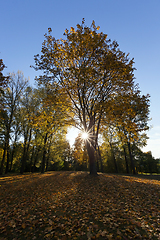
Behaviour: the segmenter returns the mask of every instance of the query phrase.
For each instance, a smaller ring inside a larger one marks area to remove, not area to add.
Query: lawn
[[[147,179],[139,177],[135,177],[122,175],[100,174],[94,177],[85,172],[49,172],[44,174],[34,173],[36,174],[10,175],[4,177],[0,177],[0,240],[4,240],[31,239],[35,240],[52,239],[108,239],[125,239],[160,239],[160,181],[153,179]]]

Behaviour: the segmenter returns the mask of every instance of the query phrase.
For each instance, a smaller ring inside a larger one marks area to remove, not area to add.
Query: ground
[[[134,176],[106,174],[99,173],[97,176],[92,176],[85,172],[49,172],[44,174],[34,173],[36,174],[10,175],[0,177],[0,240],[37,239],[37,240],[48,239],[110,239],[125,239],[160,239],[160,184],[159,177],[153,176],[151,180],[143,176]]]

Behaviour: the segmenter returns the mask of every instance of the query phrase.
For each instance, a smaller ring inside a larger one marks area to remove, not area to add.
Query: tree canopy
[[[42,45],[41,55],[35,55],[35,64],[34,68],[37,70],[41,70],[45,73],[37,79],[38,83],[52,86],[56,83],[60,86],[62,93],[67,94],[68,100],[72,113],[74,113],[74,125],[89,134],[86,144],[90,165],[90,173],[96,174],[95,157],[94,152],[98,143],[98,136],[104,124],[105,120],[112,122],[118,121],[118,124],[122,123],[132,128],[137,132],[139,127],[143,130],[145,130],[149,112],[149,103],[148,96],[141,96],[137,86],[134,81],[134,60],[129,58],[129,55],[121,51],[117,42],[109,40],[107,35],[99,31],[100,26],[96,27],[94,20],[89,28],[85,25],[85,21],[83,18],[81,25],[77,23],[77,28],[66,29],[64,35],[66,39],[55,39],[52,35],[52,31],[50,27],[48,30],[48,34],[45,34],[45,39]],[[145,117],[142,117],[142,109],[144,109]],[[116,117],[117,109],[121,115]],[[141,123],[139,122],[145,122],[145,124]],[[131,104],[135,102],[137,104]]]

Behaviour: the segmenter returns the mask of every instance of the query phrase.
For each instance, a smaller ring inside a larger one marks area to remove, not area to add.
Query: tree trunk
[[[25,161],[24,170],[25,172],[25,166],[27,162],[29,159],[29,151],[31,139],[32,133],[32,129],[30,129],[29,132],[29,136],[26,146],[25,159],[24,163]]]
[[[95,138],[94,140],[91,136],[89,139],[89,140],[90,141],[86,140],[86,147],[89,158],[89,163],[90,173],[91,175],[95,175],[97,174],[96,163],[95,152],[96,140],[94,143]],[[94,116],[92,116],[91,115],[90,120],[89,126],[87,132],[90,132],[90,134],[92,129],[92,133],[94,137],[94,127],[93,127],[95,123],[94,118]]]
[[[21,165],[20,173],[23,174],[24,172],[24,170],[26,162],[26,143],[25,141],[24,146],[23,153]]]
[[[7,174],[9,170],[10,154],[9,150],[10,152],[9,145],[8,143],[7,145],[7,161],[6,165],[5,174]]]
[[[131,151],[130,142],[126,143],[128,144],[129,155],[130,157],[131,165],[133,173],[134,174],[136,174],[134,162]]]
[[[48,171],[49,160],[50,154],[50,148],[48,151],[48,154],[46,162],[46,166],[45,171]]]
[[[39,149],[37,149],[35,157],[33,166],[32,171],[33,172],[35,172],[36,165],[38,158],[39,153],[40,151],[40,147],[37,148]]]
[[[28,154],[31,140],[32,134],[32,129],[30,129],[29,133],[29,137],[27,145],[26,154],[26,160],[28,160]]]
[[[109,144],[110,144],[112,156],[114,162],[115,168],[115,172],[118,173],[118,168],[117,163],[113,149],[111,141]]]
[[[15,144],[14,142],[13,149],[11,155],[10,165],[9,172],[11,172],[13,163],[13,159],[16,147],[15,148]]]
[[[114,162],[115,168],[115,172],[118,173],[118,169],[117,162],[113,151],[112,149],[112,154]]]
[[[15,136],[13,145],[13,149],[11,153],[10,161],[10,165],[9,172],[11,172],[13,163],[13,159],[16,147],[17,140],[18,136],[18,132],[19,128],[17,125],[17,128],[15,132]]]
[[[92,143],[87,141],[86,145],[87,147],[87,152],[89,157],[89,161],[90,173],[92,175],[96,175],[97,173],[96,167],[95,156],[94,154],[95,150],[93,146],[90,144]]]
[[[100,149],[98,145],[98,153],[101,166],[101,172],[103,173],[104,172],[102,159]]]
[[[95,150],[96,156],[96,160],[97,172],[99,172],[99,160],[98,149]]]
[[[126,173],[129,174],[128,160],[126,153],[126,150],[124,146],[123,147],[124,153],[126,166]]]
[[[30,161],[30,172],[32,172],[32,165],[34,153],[35,146],[33,146],[32,151],[32,153]]]
[[[28,130],[29,132],[28,128],[25,135],[24,148],[22,160],[20,172],[22,175],[25,169],[26,163],[26,162],[28,158],[28,153],[31,139],[32,129],[30,129],[29,136],[29,140],[28,137]],[[28,145],[27,142],[27,138],[28,140]]]
[[[47,137],[48,133],[46,133],[44,140],[44,147],[42,160],[41,171],[41,173],[44,173],[45,169],[46,155],[47,150],[46,152],[46,147]]]
[[[1,163],[0,171],[0,175],[4,174],[3,173],[3,169],[5,160],[6,152],[6,143],[5,143],[3,151],[3,157]]]
[[[6,165],[5,174],[7,174],[9,170],[10,154],[9,153],[9,131],[7,134],[6,145],[7,157],[7,161]]]
[[[26,162],[26,152],[27,144],[28,130],[27,133],[25,137],[24,145],[23,154],[22,158],[21,165],[20,173],[23,174]]]

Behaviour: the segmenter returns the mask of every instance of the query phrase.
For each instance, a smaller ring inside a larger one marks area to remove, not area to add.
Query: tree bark
[[[10,154],[9,150],[10,152],[9,145],[8,143],[7,145],[7,161],[6,165],[5,174],[7,174],[9,170]]]
[[[136,174],[134,162],[131,151],[130,142],[126,143],[128,144],[129,155],[130,157],[131,165],[133,173],[134,174]]]
[[[95,149],[96,156],[96,160],[97,172],[99,172],[99,160],[98,149]]]
[[[45,171],[48,171],[49,160],[50,154],[50,148],[48,151],[48,154],[46,162],[46,166]]]
[[[26,162],[28,159],[29,155],[29,151],[30,145],[32,134],[32,129],[30,129],[29,133],[29,137],[26,150]]]
[[[7,161],[6,165],[5,174],[7,174],[9,170],[9,163],[10,159],[9,148],[9,131],[7,134],[6,145],[7,157]]]
[[[33,172],[35,172],[36,165],[38,158],[38,157],[40,150],[40,146],[39,146],[36,151],[36,153],[33,166],[32,171]]]
[[[93,145],[90,144],[92,143],[87,141],[86,146],[87,144],[87,152],[89,157],[89,161],[90,173],[92,175],[96,175],[97,173],[96,167],[95,156],[94,154],[95,150],[93,146]]]
[[[128,160],[127,158],[126,151],[125,147],[123,145],[124,154],[126,166],[126,173],[129,174]]]
[[[26,143],[24,144],[23,155],[21,165],[20,173],[23,174],[24,172],[24,170],[26,162]]]
[[[44,140],[44,147],[42,160],[41,171],[41,173],[44,173],[45,169],[46,155],[47,150],[46,152],[46,147],[47,137],[48,133],[46,133]]]
[[[115,172],[118,173],[118,168],[117,163],[114,152],[111,141],[109,144],[110,144],[112,156],[114,162],[115,168]]]
[[[13,163],[13,159],[16,147],[14,142],[13,149],[11,155],[10,165],[9,172],[11,172]]]
[[[29,130],[28,128],[25,135],[24,148],[22,160],[20,173],[23,174],[24,170],[25,170],[26,162],[28,159],[28,155],[30,143],[32,134],[32,129]],[[29,133],[29,140],[28,137],[28,131]],[[28,139],[28,144],[27,142]]]
[[[28,130],[27,131],[24,142],[24,146],[22,159],[20,173],[23,174],[26,162],[26,152],[27,144]]]
[[[32,153],[30,161],[30,172],[32,172],[32,167],[33,159],[35,147],[34,145],[32,148]]]
[[[101,167],[101,172],[103,173],[104,172],[102,159],[100,149],[98,145],[98,153],[100,161]]]
[[[0,175],[4,174],[3,173],[4,164],[5,160],[6,152],[6,143],[5,143],[3,151],[3,157],[1,163],[0,171]]]

